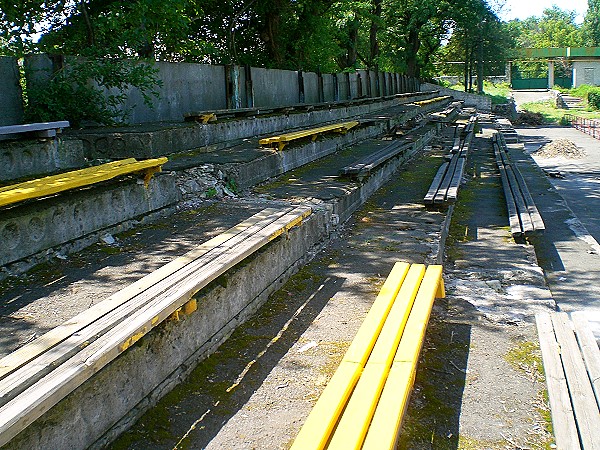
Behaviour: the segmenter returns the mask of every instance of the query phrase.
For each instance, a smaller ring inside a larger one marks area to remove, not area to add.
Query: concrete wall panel
[[[0,109],[0,126],[20,124],[23,122],[23,106],[21,90],[19,79],[19,71],[16,59],[11,57],[0,57],[0,79],[2,83],[0,90],[0,105],[3,105]]]
[[[299,102],[298,75],[296,71],[266,69],[262,68],[252,68],[252,76],[255,98],[255,107],[265,107],[295,104]]]
[[[318,86],[318,77],[316,73],[310,72],[303,72],[304,83],[305,103],[319,103]]]
[[[335,85],[334,78],[337,76],[334,74],[323,74],[323,80],[324,102],[331,102],[336,100],[335,95]]]

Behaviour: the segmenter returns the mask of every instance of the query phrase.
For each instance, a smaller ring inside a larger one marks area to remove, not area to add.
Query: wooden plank
[[[345,354],[339,367],[314,406],[305,423],[296,438],[292,447],[293,450],[308,449],[319,449],[324,448],[354,387],[382,329],[396,297],[407,275],[410,265],[406,263],[396,262],[392,269],[351,344]]]
[[[434,203],[441,203],[445,202],[448,192],[449,187],[455,172],[459,159],[458,155],[453,155],[448,168],[444,177],[440,185],[440,187],[434,199]]]
[[[585,365],[567,314],[563,313],[556,313],[551,316],[558,343],[560,347],[560,353],[574,412],[582,448],[586,450],[600,450],[600,415],[591,384],[589,380]]]
[[[327,132],[346,131],[360,124],[358,121],[351,121],[349,122],[343,122],[320,127],[288,133],[258,140],[260,145],[269,145],[277,143],[286,143],[290,141],[313,136],[318,134]]]
[[[0,126],[0,135],[4,135],[17,134],[41,131],[54,130],[58,130],[69,127],[70,123],[67,121],[57,121],[53,122],[45,122],[35,123],[16,125]]]
[[[442,274],[442,266],[433,265],[428,267],[423,279],[396,353],[386,382],[374,415],[371,422],[362,448],[375,450],[395,448],[396,441],[414,382],[417,364],[422,347],[427,326],[435,298],[441,298],[445,296]]]
[[[433,204],[436,195],[440,187],[441,182],[444,177],[447,170],[448,170],[449,164],[448,162],[444,162],[440,167],[434,178],[428,191],[424,198],[424,204]]]
[[[3,188],[0,192],[0,207],[16,203],[22,201],[52,195],[63,191],[77,188],[109,180],[119,176],[161,166],[169,160],[163,157],[163,158],[152,159],[143,161],[130,160],[126,163],[121,162],[105,164],[29,181]]]
[[[588,375],[596,398],[597,405],[600,409],[600,350],[591,329],[584,311],[571,313],[571,315],[580,349],[583,356]]]
[[[282,214],[250,226],[222,244],[212,249],[171,275],[162,282],[151,287],[92,323],[86,328],[81,330],[34,360],[0,381],[0,405],[5,403],[22,392],[54,368],[103,335],[125,320],[129,320],[131,316],[137,314],[140,309],[162,297],[168,291],[185,282],[187,277],[194,276],[198,279],[195,282],[199,290],[236,263],[226,264],[219,268],[218,273],[209,271],[214,260],[228,255],[232,249],[238,249],[241,243],[247,243],[286,215]],[[282,230],[296,223],[299,216],[282,224],[276,231]],[[201,272],[201,276],[197,276],[197,272]]]
[[[464,173],[464,169],[466,162],[466,158],[459,157],[455,171],[450,183],[446,197],[447,201],[452,202],[456,201],[459,189],[462,179]]]
[[[401,262],[397,262],[392,269],[357,333],[351,344],[343,357],[343,361],[360,363],[364,367],[382,330],[388,315],[402,286],[410,268],[410,264]]]
[[[336,428],[328,448],[341,450],[360,449],[366,434],[394,357],[416,297],[423,277],[425,273],[425,265],[412,264],[383,327],[356,387]]]
[[[28,344],[0,359],[0,380],[24,365],[33,359],[86,327],[137,296],[152,288],[157,289],[156,285],[194,261],[245,231],[251,229],[262,223],[270,223],[291,210],[293,208],[267,208],[252,216],[248,219],[231,228],[172,261],[98,303]],[[55,365],[59,360],[54,359],[51,363]],[[0,381],[0,392],[3,385]],[[147,293],[151,296],[155,293]]]
[[[497,165],[500,173],[507,209],[511,231],[512,235],[521,235],[523,232],[521,225],[515,200],[511,189],[509,183],[505,168],[502,161],[499,148],[496,142],[493,143],[495,152]]]
[[[515,176],[516,180],[525,202],[526,207],[531,218],[532,223],[535,231],[541,231],[545,230],[545,225],[537,207],[533,199],[525,181],[522,175],[516,166],[512,166]]]
[[[325,388],[318,401],[311,411],[306,421],[294,441],[291,450],[319,450],[324,449],[339,417],[343,410],[350,395],[360,376],[362,369],[362,365],[358,363],[354,363],[343,361],[335,372],[333,376]]]
[[[0,446],[4,445],[24,428],[38,418],[85,381],[124,351],[193,297],[196,292],[229,268],[238,263],[282,233],[289,224],[295,222],[310,213],[310,207],[298,207],[261,230],[261,234],[255,234],[235,247],[236,252],[215,259],[202,267],[200,280],[191,277],[172,287],[156,299],[139,308],[137,312],[92,343],[21,394],[0,408]]]
[[[520,190],[514,174],[513,167],[509,165],[505,166],[506,172],[507,177],[509,181],[509,185],[513,193],[513,197],[515,201],[523,233],[526,233],[534,231],[533,223],[529,214],[529,211],[526,205],[521,191]]]
[[[553,324],[549,313],[537,313],[536,320],[548,391],[554,435],[556,439],[557,448],[579,450],[580,446],[575,419],[560,355],[561,351],[555,335]]]

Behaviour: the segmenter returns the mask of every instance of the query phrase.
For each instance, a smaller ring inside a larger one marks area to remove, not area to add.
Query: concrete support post
[[[254,95],[252,79],[252,71],[250,65],[246,64],[244,67],[245,73],[245,87],[246,107],[251,108],[254,106]]]
[[[512,61],[508,61],[506,64],[505,74],[507,81],[508,85],[512,84]]]
[[[551,89],[553,88],[554,84],[554,61],[548,61],[548,88]]]

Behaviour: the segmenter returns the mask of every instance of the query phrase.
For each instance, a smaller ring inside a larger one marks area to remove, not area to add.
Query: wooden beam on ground
[[[580,349],[583,356],[588,375],[592,385],[598,406],[600,407],[600,350],[587,320],[585,312],[574,312],[571,315]]]
[[[557,448],[579,450],[580,446],[573,409],[570,398],[566,377],[564,372],[560,355],[561,351],[557,341],[550,313],[537,313],[536,320],[547,386],[548,390],[554,435],[556,439]]]

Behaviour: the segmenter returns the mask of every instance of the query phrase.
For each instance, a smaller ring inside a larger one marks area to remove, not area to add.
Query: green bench
[[[339,449],[394,449],[416,373],[416,367],[434,300],[445,296],[441,265],[428,266],[398,262],[394,266],[338,368],[324,390],[293,443],[292,450]]]

